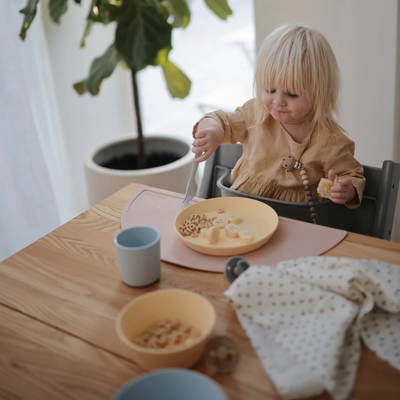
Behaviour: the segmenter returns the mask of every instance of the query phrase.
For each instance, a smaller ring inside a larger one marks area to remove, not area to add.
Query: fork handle
[[[194,178],[197,171],[197,169],[199,165],[199,163],[194,163],[193,161],[193,163],[190,176],[189,180],[195,179]],[[201,157],[202,153],[197,153],[196,155],[195,153],[195,158]]]

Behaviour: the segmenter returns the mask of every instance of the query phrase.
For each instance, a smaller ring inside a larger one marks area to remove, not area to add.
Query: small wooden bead
[[[304,187],[306,196],[307,196],[307,200],[310,208],[310,212],[311,218],[315,224],[318,216],[315,209],[313,199],[312,192],[306,171],[302,165],[302,169],[300,171],[300,175],[303,182]],[[282,162],[282,166],[287,168],[287,157],[285,157]]]

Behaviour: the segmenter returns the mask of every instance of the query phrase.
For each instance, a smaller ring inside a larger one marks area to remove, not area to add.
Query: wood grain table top
[[[115,326],[118,313],[124,305],[137,296],[156,289],[179,288],[194,291],[208,298],[217,309],[217,323],[214,334],[229,335],[235,338],[239,346],[241,358],[237,368],[232,375],[211,374],[202,360],[194,369],[209,375],[222,386],[231,400],[281,399],[256,355],[232,308],[223,294],[229,285],[224,275],[184,268],[163,262],[160,282],[145,288],[131,288],[121,282],[112,238],[120,229],[121,212],[126,203],[142,185],[130,184],[125,188],[86,211],[24,249],[0,263],[0,399],[110,399],[124,383],[145,372],[136,362],[127,355],[125,345],[118,339]],[[400,373],[363,346],[361,360],[352,399],[391,400],[400,399]],[[350,233],[345,239],[324,255],[342,257],[378,259],[393,264],[400,264],[400,244]],[[329,395],[325,394],[314,399],[329,399]]]

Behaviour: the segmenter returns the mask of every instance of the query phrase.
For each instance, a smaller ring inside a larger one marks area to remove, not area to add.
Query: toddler
[[[240,142],[243,146],[243,154],[234,167],[231,177],[231,188],[250,194],[292,202],[306,202],[307,198],[299,169],[286,169],[281,165],[284,158],[290,156],[303,165],[306,171],[313,200],[322,200],[317,191],[318,184],[322,177],[336,182],[331,188],[331,199],[334,203],[343,204],[352,209],[360,205],[365,182],[362,165],[354,158],[354,142],[349,139],[335,119],[338,103],[340,77],[337,62],[329,43],[319,31],[308,27],[296,25],[285,25],[274,30],[264,41],[258,54],[254,81],[255,97],[233,112],[216,111],[205,115],[195,126],[193,132],[193,152],[201,155],[193,161],[200,162],[207,160],[220,144],[233,144]]]

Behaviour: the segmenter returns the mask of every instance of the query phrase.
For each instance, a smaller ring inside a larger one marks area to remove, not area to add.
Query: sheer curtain
[[[0,204],[0,260],[4,259],[28,245],[68,220],[72,214],[69,179],[61,128],[55,96],[53,90],[51,73],[39,9],[24,43],[18,35],[24,17],[18,11],[25,6],[26,0],[0,0],[0,14],[3,18],[0,27]]]

